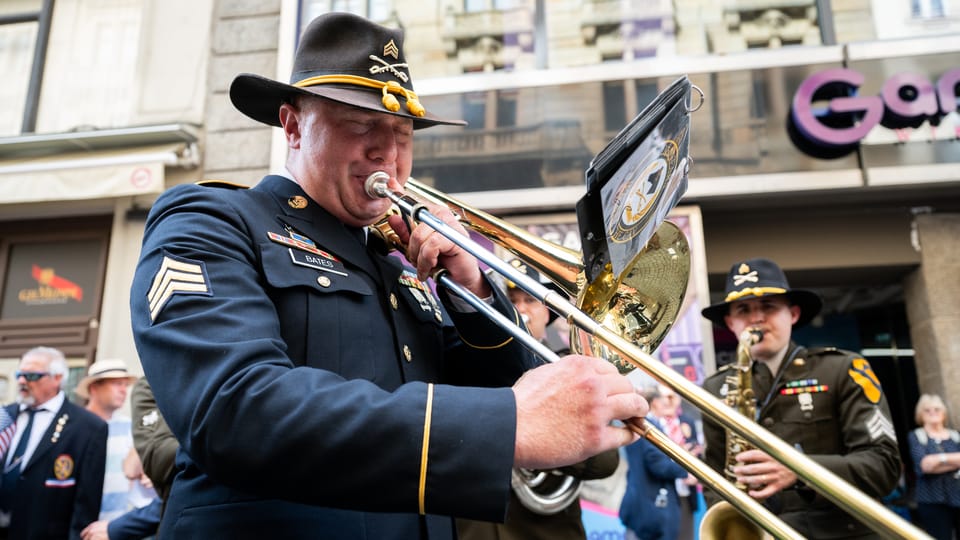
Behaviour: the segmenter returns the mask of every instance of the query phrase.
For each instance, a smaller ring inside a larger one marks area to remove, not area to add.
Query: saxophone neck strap
[[[776,394],[782,378],[788,367],[803,348],[799,346],[794,346],[792,350],[787,354],[781,363],[780,368],[774,379],[763,400],[758,406],[756,410],[756,415],[758,417],[754,420],[759,420],[760,414],[767,406]]]

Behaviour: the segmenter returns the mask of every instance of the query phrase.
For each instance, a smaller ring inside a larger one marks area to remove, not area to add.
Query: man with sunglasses
[[[17,402],[5,408],[11,417],[16,419],[16,430],[3,460],[3,473],[0,482],[0,539],[48,539],[79,538],[83,527],[97,519],[101,500],[106,454],[107,424],[95,415],[70,402],[61,387],[67,372],[66,359],[58,349],[38,347],[27,351],[21,359],[16,376],[18,391]]]

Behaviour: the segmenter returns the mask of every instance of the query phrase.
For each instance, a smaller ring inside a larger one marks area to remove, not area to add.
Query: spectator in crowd
[[[169,494],[173,481],[175,459],[179,444],[157,408],[151,387],[145,377],[141,377],[134,385],[131,394],[131,406],[133,421],[132,428],[134,445],[141,458],[144,473],[150,478],[159,497],[165,501]]]
[[[144,505],[134,508],[110,520],[99,520],[87,526],[81,533],[82,540],[138,540],[152,537],[157,531],[160,521],[162,509],[162,500],[155,496]],[[132,447],[128,457],[124,462],[124,473],[131,482],[138,481],[147,489],[152,489],[152,482],[144,474],[136,450]]]
[[[16,375],[18,386],[18,402],[6,407],[6,413],[15,419],[16,429],[5,457],[3,475],[0,481],[0,538],[40,540],[79,540],[82,529],[97,519],[101,501],[108,428],[102,419],[69,401],[61,387],[68,371],[63,352],[49,347],[37,347],[26,352],[21,358]]]
[[[699,458],[703,454],[696,422],[690,417],[681,413],[680,397],[670,388],[664,385],[657,385],[655,394],[657,399],[650,401],[650,417],[654,418],[661,430],[665,432],[671,440],[684,448],[692,455]],[[676,489],[680,504],[680,512],[679,531],[676,537],[680,540],[691,540],[695,537],[694,524],[694,514],[698,506],[698,482],[695,476],[690,475],[676,480]]]
[[[937,540],[949,540],[960,537],[960,434],[957,430],[949,428],[947,422],[947,407],[939,395],[923,394],[918,400],[915,411],[915,419],[919,427],[908,434],[908,442],[916,476],[915,495],[919,525]]]
[[[120,412],[126,400],[129,388],[137,378],[128,371],[125,362],[119,359],[105,359],[93,363],[88,369],[88,373],[77,385],[76,392],[79,397],[87,399],[86,409],[104,419],[109,426],[103,495],[99,519],[82,530],[84,540],[94,540],[107,537],[109,530],[113,530],[112,540],[146,537],[156,532],[160,518],[151,504],[157,496],[149,479],[143,473],[139,458],[133,446],[130,418]]]
[[[677,540],[679,534],[681,513],[680,502],[676,488],[676,481],[691,477],[685,469],[673,461],[646,439],[642,438],[625,448],[628,466],[626,490],[620,505],[619,516],[626,528],[625,540]],[[645,390],[645,396],[650,404],[652,414],[657,402],[662,407],[665,401],[656,386]],[[661,428],[658,418],[648,415],[648,420],[657,428]]]
[[[156,534],[162,517],[163,505],[171,484],[176,450],[179,446],[159,414],[146,379],[141,377],[134,384],[131,396],[131,404],[133,415],[132,429],[134,446],[124,463],[124,473],[131,481],[139,479],[144,486],[153,486],[157,494],[148,504],[131,510],[111,520],[99,520],[86,527],[82,532],[82,540],[138,540]],[[139,458],[140,449],[149,457],[145,464]],[[148,470],[153,472],[157,483],[149,476]]]
[[[756,419],[760,424],[822,466],[877,499],[891,492],[897,481],[901,465],[896,437],[887,403],[877,378],[866,359],[858,354],[833,348],[806,348],[791,341],[792,329],[810,322],[819,311],[823,302],[813,290],[791,289],[781,268],[772,260],[757,258],[734,263],[727,276],[724,301],[701,310],[706,318],[740,336],[747,328],[762,331],[762,338],[748,349],[753,363],[750,374],[751,389],[756,399]],[[876,538],[875,534],[865,525],[798,480],[794,472],[760,449],[753,448],[734,454],[736,480],[747,486],[747,494],[763,502],[771,511],[804,536],[815,538]],[[727,465],[726,430],[709,418],[704,418],[705,462],[721,474]],[[739,390],[732,363],[706,378],[703,387],[718,398]],[[709,488],[704,494],[711,504],[719,499]]]
[[[233,105],[253,120],[281,128],[287,147],[286,166],[248,190],[221,183],[174,186],[156,201],[147,219],[142,250],[131,291],[131,314],[135,341],[160,411],[181,445],[160,531],[160,537],[315,538],[319,531],[331,538],[442,539],[456,536],[453,516],[491,521],[504,519],[512,468],[548,469],[570,465],[606,450],[634,442],[636,435],[611,421],[646,415],[646,403],[614,366],[599,359],[576,355],[542,367],[514,338],[441,286],[436,295],[423,280],[439,269],[509,318],[518,319],[517,311],[483,274],[475,258],[426,224],[409,227],[399,215],[388,220],[412,265],[388,255],[381,239],[368,230],[392,206],[389,200],[370,196],[364,185],[373,172],[387,173],[389,190],[401,191],[412,170],[413,130],[440,124],[461,124],[429,113],[414,91],[402,33],[348,13],[332,12],[313,19],[299,40],[290,84],[250,74],[239,75],[230,86]],[[449,209],[431,205],[434,215],[466,235]]]
[[[566,344],[552,344],[548,338],[548,329],[557,319],[558,315],[547,307],[544,303],[517,286],[514,282],[507,280],[505,282],[508,298],[517,310],[523,320],[524,324],[531,335],[549,347],[560,356],[570,353],[570,347]],[[548,288],[566,297],[566,292],[557,284],[544,278],[538,271],[520,259],[513,259],[510,263],[514,268]]]

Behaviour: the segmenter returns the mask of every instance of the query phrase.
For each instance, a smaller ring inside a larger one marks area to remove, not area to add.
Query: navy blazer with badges
[[[777,378],[760,361],[753,364],[753,386],[758,403],[758,422],[779,437],[868,495],[878,499],[888,494],[895,486],[900,474],[900,458],[890,411],[876,376],[865,359],[854,353],[833,348],[803,348],[791,342]],[[811,538],[845,538],[870,534],[870,529],[801,483],[768,499],[767,506],[800,533]],[[726,454],[724,429],[704,416],[705,462],[718,471],[722,471]],[[725,367],[705,379],[703,388],[722,398],[729,389],[726,380],[730,367]],[[704,493],[709,503],[716,502],[717,496],[707,488]]]
[[[11,509],[11,521],[7,531],[7,539],[39,539],[62,540],[66,538],[79,540],[82,529],[98,519],[105,468],[108,427],[102,419],[65,399],[28,462],[22,470]],[[19,404],[7,406],[8,413],[15,419],[18,414]]]
[[[619,510],[620,520],[641,540],[676,540],[679,530],[680,510],[675,481],[688,476],[687,470],[673,461],[644,437],[624,448],[628,463],[626,488]],[[658,503],[658,497],[665,497]]]
[[[252,190],[190,185],[177,186],[159,197],[148,219],[141,256],[130,297],[137,348],[160,411],[181,444],[174,481],[161,526],[161,537],[202,536],[244,538],[451,538],[454,534],[452,515],[491,520],[503,519],[508,496],[514,449],[516,407],[510,384],[539,361],[480,313],[456,313],[444,306],[397,258],[365,249],[354,233],[312,201],[297,184],[282,176],[267,176]],[[515,321],[519,317],[504,295],[494,287],[494,307]]]

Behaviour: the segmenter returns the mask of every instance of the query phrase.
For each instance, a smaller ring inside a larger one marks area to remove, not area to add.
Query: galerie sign
[[[960,68],[950,70],[940,76],[935,85],[927,76],[915,73],[901,73],[890,77],[883,84],[879,95],[861,97],[857,92],[866,79],[860,72],[845,68],[834,68],[815,73],[803,81],[793,97],[789,125],[790,135],[800,149],[816,157],[830,158],[839,157],[853,151],[864,137],[878,124],[891,129],[915,128],[927,122],[936,127],[946,115],[959,110],[958,93],[960,86]],[[825,101],[828,106],[817,108],[814,104]],[[960,123],[955,129],[960,135]]]

